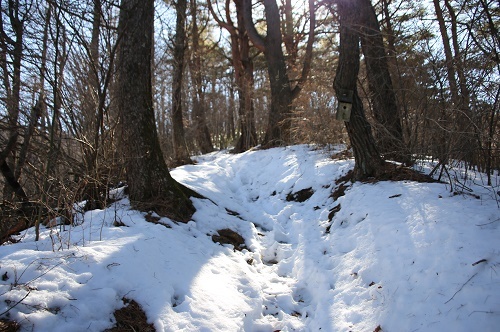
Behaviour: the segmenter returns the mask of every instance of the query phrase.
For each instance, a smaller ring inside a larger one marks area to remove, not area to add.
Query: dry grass
[[[16,332],[20,330],[20,325],[17,323],[18,322],[1,319],[0,322],[0,332]]]
[[[147,317],[143,310],[139,304],[133,300],[129,300],[125,298],[123,300],[126,306],[122,308],[115,311],[114,316],[116,320],[116,325],[112,328],[105,331],[106,332],[130,332],[134,331],[147,332],[156,332],[154,325],[147,322]]]

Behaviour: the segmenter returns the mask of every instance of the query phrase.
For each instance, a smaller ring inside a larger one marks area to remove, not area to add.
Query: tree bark
[[[250,56],[250,44],[244,21],[244,7],[243,0],[233,0],[236,8],[237,26],[233,22],[230,11],[230,2],[226,1],[225,11],[226,17],[225,21],[218,16],[209,0],[208,3],[210,12],[219,25],[227,30],[230,34],[231,46],[231,55],[239,101],[238,111],[239,113],[239,127],[240,135],[233,151],[235,153],[243,152],[257,145],[257,136],[255,128],[255,121],[253,103],[253,91],[254,87],[253,68],[253,62]]]
[[[283,145],[290,143],[291,139],[292,101],[298,94],[309,73],[310,63],[312,56],[312,45],[314,38],[314,31],[310,31],[302,75],[297,82],[299,82],[292,90],[282,46],[283,40],[280,25],[280,14],[279,9],[275,0],[264,0],[265,16],[267,27],[267,33],[265,37],[261,36],[258,32],[253,22],[252,13],[252,0],[243,0],[243,6],[245,26],[249,37],[255,47],[264,52],[267,64],[269,78],[271,91],[271,106],[269,112],[268,124],[262,146],[266,148]],[[315,22],[314,9],[310,13],[312,22]],[[314,8],[314,0],[309,0],[310,8]]]
[[[245,26],[254,45],[263,51],[266,59],[270,82],[271,96],[271,105],[268,118],[268,124],[262,146],[265,148],[283,145],[290,142],[290,138],[292,107],[292,94],[282,47],[283,41],[280,26],[280,20],[279,9],[275,0],[264,0],[266,23],[267,21],[267,34],[265,38],[259,35],[253,23],[252,15],[251,0],[244,0]]]
[[[154,0],[122,0],[118,30],[120,41],[117,63],[118,76],[117,83],[117,105],[120,118],[121,132],[120,149],[124,159],[124,164],[128,182],[129,196],[132,206],[144,210],[153,210],[162,215],[168,216],[173,219],[188,222],[195,210],[189,196],[201,197],[198,194],[178,183],[171,177],[165,162],[158,138],[153,107],[152,78],[152,73],[154,6]]]
[[[195,139],[199,148],[201,153],[205,154],[213,151],[213,146],[209,130],[206,122],[205,109],[202,87],[201,61],[201,57],[199,35],[197,20],[198,13],[196,0],[191,0],[191,9],[192,25],[191,34],[192,42],[191,59],[190,63],[192,80],[195,91],[193,99],[193,113],[195,129]]]
[[[13,0],[8,2],[7,12],[10,26],[14,34],[12,39],[4,29],[4,10],[0,14],[0,26],[1,66],[3,73],[3,80],[6,97],[7,120],[9,140],[18,138],[18,125],[20,101],[21,81],[21,67],[23,54],[24,20],[21,10],[22,5],[19,0]],[[12,169],[15,169],[16,162],[15,155],[15,149],[12,149],[6,157],[5,163]],[[3,197],[6,201],[12,199],[12,192],[10,186],[4,186]],[[12,69],[10,72],[8,63],[11,63]]]
[[[458,77],[459,99],[457,107],[457,118],[460,141],[459,150],[463,153],[462,158],[466,161],[473,164],[477,164],[476,156],[481,146],[481,140],[477,132],[477,125],[470,104],[470,92],[465,73],[465,65],[463,57],[463,53],[460,49],[458,26],[459,22],[455,10],[449,0],[444,1],[450,17],[451,33],[451,38],[453,50],[453,64]],[[477,136],[477,140],[474,138]]]
[[[406,163],[410,163],[409,153],[404,145],[400,114],[395,95],[382,36],[376,14],[370,0],[359,0],[354,2],[356,3],[360,12],[360,19],[359,23],[361,31],[361,44],[365,61],[368,81],[375,119],[381,127],[376,133],[379,149],[385,158],[395,160]]]
[[[174,40],[173,50],[172,101],[172,123],[173,137],[174,159],[176,164],[180,164],[191,163],[189,153],[185,139],[185,133],[183,120],[182,97],[182,85],[185,57],[186,32],[185,25],[187,6],[187,0],[176,0],[176,32]]]
[[[451,98],[453,102],[457,102],[459,100],[458,89],[456,80],[455,75],[455,69],[453,65],[453,57],[449,40],[449,36],[447,30],[444,19],[442,9],[439,3],[439,0],[433,0],[434,5],[435,9],[436,17],[438,21],[443,44],[446,62],[446,66],[448,78],[448,82],[450,86]]]
[[[471,163],[475,163],[474,156],[480,145],[474,138],[475,131],[472,116],[470,109],[470,93],[468,89],[460,53],[458,38],[457,18],[453,8],[448,0],[443,1],[450,17],[451,33],[451,39],[449,36],[444,16],[443,9],[438,0],[433,0],[436,17],[438,21],[444,49],[446,66],[451,95],[451,110],[453,111],[454,125],[450,139],[453,147],[451,152],[453,156],[442,156],[441,158],[446,160],[450,157],[462,159]],[[452,43],[450,46],[450,39]]]
[[[383,162],[377,148],[371,131],[371,127],[365,116],[362,103],[357,92],[357,80],[359,71],[360,51],[359,47],[360,39],[359,29],[355,26],[359,19],[359,9],[357,5],[349,0],[337,0],[338,13],[340,18],[340,34],[339,61],[334,82],[334,88],[338,97],[345,90],[353,91],[353,100],[350,121],[345,123],[353,150],[355,161],[354,173],[353,176],[354,180],[360,180],[369,177],[375,177],[380,172]]]
[[[6,182],[6,184],[9,188],[10,192],[14,193],[19,199],[25,203],[29,201],[28,197],[15,175],[13,170],[11,169],[6,161],[7,156],[9,155],[14,148],[18,137],[11,137],[7,143],[5,148],[0,153],[0,170]]]
[[[232,58],[236,57],[235,69],[239,98],[239,122],[240,136],[235,146],[234,153],[243,152],[253,147],[258,144],[255,126],[255,122],[253,100],[254,81],[253,72],[254,71],[253,62],[250,56],[250,42],[245,26],[242,0],[235,0],[237,19],[237,34],[235,40],[236,45]]]

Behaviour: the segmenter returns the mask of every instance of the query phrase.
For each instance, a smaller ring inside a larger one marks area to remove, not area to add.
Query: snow
[[[122,298],[133,299],[142,306],[149,320],[159,331],[375,331],[378,327],[384,331],[497,331],[500,324],[500,231],[499,186],[489,187],[481,183],[481,174],[469,172],[467,187],[475,195],[450,193],[450,184],[402,182],[354,183],[335,202],[330,194],[339,186],[334,182],[353,168],[353,160],[332,160],[332,151],[301,145],[232,155],[223,151],[197,157],[197,164],[180,167],[171,172],[174,178],[204,195],[210,200],[193,199],[197,211],[189,224],[178,224],[166,218],[159,219],[163,225],[146,222],[144,213],[132,210],[121,189],[112,193],[119,201],[108,208],[78,214],[78,225],[43,229],[40,241],[34,242],[34,229],[20,235],[21,243],[0,246],[0,314],[21,323],[23,331],[102,331],[115,325],[113,311],[124,306]],[[213,243],[211,237],[223,228],[233,229],[244,237],[248,250],[235,251],[232,246]],[[310,187],[315,193],[304,202],[287,201],[287,195]],[[341,208],[329,222],[330,210],[340,204]],[[127,227],[114,227],[115,221],[123,223]],[[430,170],[426,163],[421,169]]]

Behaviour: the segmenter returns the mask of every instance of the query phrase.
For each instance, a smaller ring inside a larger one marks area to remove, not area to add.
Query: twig
[[[487,259],[482,259],[472,264],[472,266],[474,266],[484,262],[487,262]]]
[[[470,313],[469,316],[469,318],[472,314],[477,313],[481,313],[492,314],[495,312],[491,311],[474,311]]]
[[[476,224],[476,226],[484,226],[492,224],[498,221],[500,221],[500,218],[497,219],[492,221],[488,223],[482,224]]]
[[[455,295],[463,289],[465,285],[475,277],[478,273],[476,273],[470,277],[461,287],[457,290],[449,300],[444,303],[445,304],[449,303],[455,296]]]
[[[15,303],[15,304],[5,311],[1,313],[0,312],[0,316],[2,316],[6,314],[12,309],[22,302],[25,298],[27,298],[31,291],[30,289],[27,293],[22,299]]]
[[[57,264],[50,268],[49,268],[46,270],[41,274],[37,276],[29,281],[25,283],[27,285],[36,280],[45,275],[54,269],[64,263],[62,262],[61,262]]]

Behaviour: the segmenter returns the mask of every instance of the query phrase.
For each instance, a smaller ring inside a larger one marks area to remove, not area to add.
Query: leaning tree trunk
[[[372,100],[375,120],[380,127],[376,132],[379,150],[386,158],[406,163],[410,163],[409,155],[403,143],[403,135],[401,123],[401,119],[391,78],[385,49],[382,36],[376,14],[370,0],[358,0],[358,9],[360,12],[361,42],[362,48],[365,58],[367,77]]]
[[[120,149],[124,159],[124,164],[127,177],[130,201],[133,206],[140,209],[153,210],[160,214],[182,221],[188,221],[191,217],[195,210],[189,196],[200,196],[174,180],[169,174],[158,139],[153,106],[152,81],[152,66],[154,7],[154,0],[123,0],[120,15],[118,31],[120,40],[117,63],[118,76],[117,83],[117,105],[120,117],[121,131]]]
[[[383,165],[383,161],[378,151],[371,131],[371,127],[366,118],[364,112],[362,102],[357,92],[357,81],[359,70],[360,49],[359,48],[360,36],[357,28],[353,26],[357,20],[359,14],[357,6],[353,5],[349,0],[337,1],[338,13],[340,17],[340,35],[339,60],[334,83],[335,92],[339,97],[345,90],[353,92],[353,100],[350,121],[345,123],[353,150],[355,163],[353,179],[358,180],[377,175]]]

